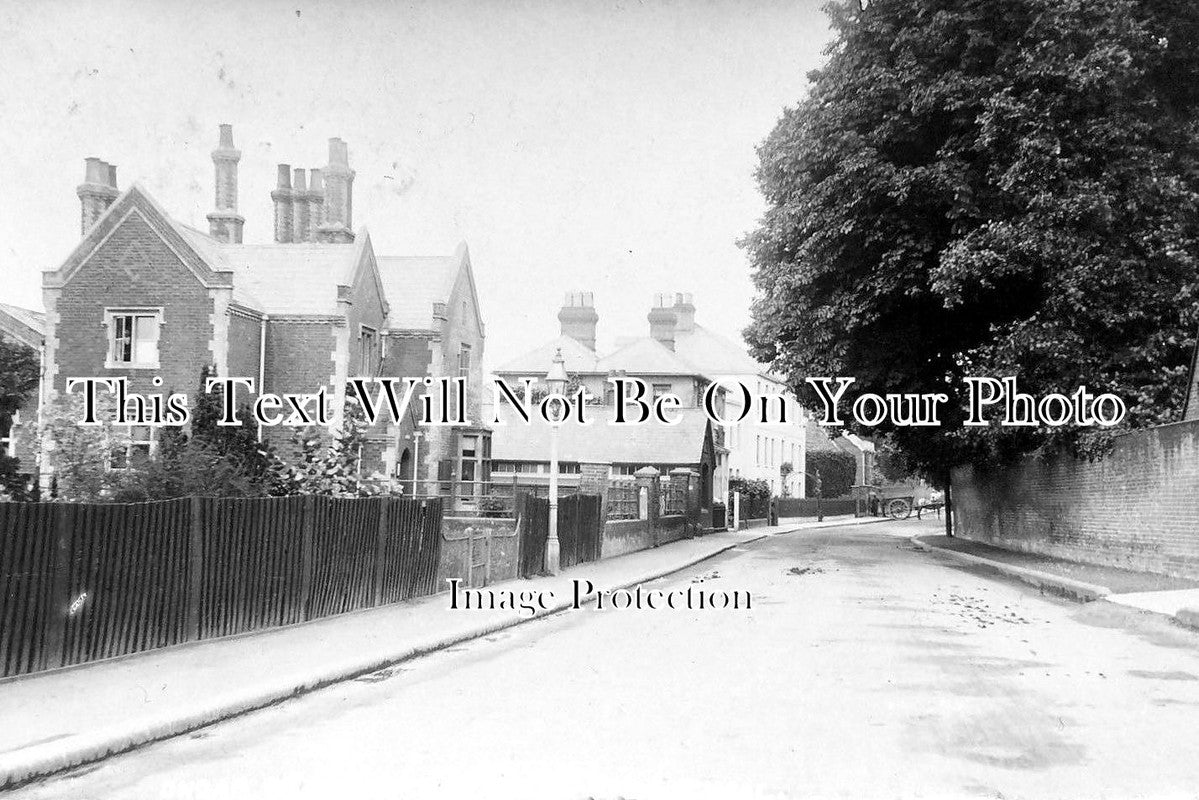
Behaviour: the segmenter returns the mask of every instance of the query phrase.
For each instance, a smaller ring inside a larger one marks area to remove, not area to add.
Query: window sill
[[[160,363],[156,362],[151,364],[117,363],[105,361],[104,369],[119,370],[125,370],[129,369],[136,370],[156,370],[160,369]]]

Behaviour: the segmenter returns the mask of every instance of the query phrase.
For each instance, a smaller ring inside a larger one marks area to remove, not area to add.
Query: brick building
[[[85,181],[79,188],[83,239],[60,267],[44,274],[46,399],[64,391],[67,378],[84,376],[125,377],[136,392],[197,392],[202,369],[216,375],[253,378],[257,389],[275,393],[328,391],[335,428],[343,417],[348,379],[359,376],[434,377],[464,375],[469,381],[467,418],[479,420],[478,402],[484,334],[468,249],[462,244],[452,256],[429,258],[377,257],[367,231],[353,231],[353,179],[345,142],[331,138],[327,166],[307,170],[279,164],[271,244],[243,243],[244,218],[238,213],[237,178],[240,157],[229,125],[222,125],[215,152],[215,207],[206,232],[178,223],[137,183],[121,193],[117,187],[115,167],[95,158],[87,159]],[[382,421],[370,433],[362,458],[363,474],[375,472],[418,480],[436,478],[440,465],[483,450],[484,429],[437,428],[417,447],[411,418],[396,426]],[[154,449],[154,431],[136,426],[128,428],[128,460]],[[291,440],[292,427],[265,427],[260,432],[283,445]]]
[[[37,430],[40,402],[40,392],[36,390],[22,401],[20,407],[10,420],[0,417],[0,453],[19,460],[18,470],[22,473],[32,476],[38,472]],[[41,312],[0,303],[0,340],[31,350],[41,364],[44,337],[45,317]]]

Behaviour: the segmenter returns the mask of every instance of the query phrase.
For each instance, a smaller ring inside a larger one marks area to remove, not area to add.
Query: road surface
[[[550,617],[15,790],[10,798],[345,798],[504,797],[534,798],[957,797],[1194,797],[1199,780],[1199,635],[1105,603],[1079,605],[913,550],[901,533],[934,532],[938,522],[910,522],[793,533],[750,544],[644,588],[750,592],[750,610],[581,610]]]

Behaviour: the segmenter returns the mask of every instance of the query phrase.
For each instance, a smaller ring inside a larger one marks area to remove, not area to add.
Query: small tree
[[[56,482],[56,498],[69,501],[87,501],[100,499],[110,494],[124,482],[124,475],[110,468],[113,452],[118,443],[109,423],[93,425],[81,425],[84,415],[84,397],[73,394],[64,394],[56,397],[48,403],[43,415],[42,436],[46,438],[50,457],[53,463]],[[98,418],[111,420],[115,402],[106,394],[98,398]]]
[[[789,497],[790,495],[788,480],[790,476],[794,471],[794,467],[791,462],[785,461],[780,465],[781,493],[782,497]]]

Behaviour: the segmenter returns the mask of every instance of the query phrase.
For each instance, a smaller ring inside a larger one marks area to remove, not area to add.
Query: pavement
[[[123,752],[142,744],[182,734],[298,695],[527,622],[530,618],[507,609],[490,609],[468,612],[449,610],[446,594],[257,633],[177,646],[112,660],[0,681],[0,788]],[[803,521],[736,532],[721,532],[581,566],[555,576],[493,584],[493,591],[554,593],[548,614],[570,606],[574,579],[590,581],[598,589],[614,589],[645,583],[751,541],[791,531],[879,521],[872,519],[828,518],[822,523]]]
[[[960,562],[984,566],[1049,592],[1084,602],[1099,600],[1166,617],[1181,625],[1199,629],[1199,581],[1092,564],[1084,564],[1050,556],[1007,550],[957,537],[949,539],[934,532],[911,536],[912,543],[920,548]]]
[[[522,798],[873,798],[1193,798],[1199,782],[1194,723],[1199,701],[1199,634],[1116,603],[1070,601],[978,566],[919,551],[906,538],[938,528],[913,522],[803,530],[739,543],[717,556],[648,584],[645,590],[746,592],[753,597],[749,609],[602,610],[597,606],[553,615],[488,635],[16,789],[11,800],[70,798],[185,800],[192,798]]]

